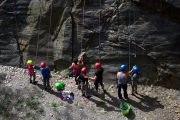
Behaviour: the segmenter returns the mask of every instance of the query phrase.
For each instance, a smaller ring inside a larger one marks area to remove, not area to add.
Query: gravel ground
[[[75,99],[72,104],[61,100],[55,90],[44,90],[42,84],[42,79],[38,70],[37,73],[37,79],[38,83],[37,85],[29,84],[29,78],[26,70],[24,69],[6,66],[0,66],[0,115],[0,119],[26,120],[180,120],[180,91],[172,89],[169,89],[157,86],[148,86],[138,85],[138,96],[133,96],[129,95],[129,100],[125,101],[130,104],[132,109],[129,115],[125,117],[119,110],[119,105],[121,101],[117,99],[117,93],[115,85],[110,85],[104,84],[108,94],[103,94],[102,90],[99,96],[95,96],[93,91],[93,83],[94,82],[90,81],[90,85],[89,94],[92,96],[88,99],[81,96],[81,92],[78,90],[73,79],[71,78],[63,78],[60,74],[56,73],[52,73],[51,83],[52,87],[56,81],[64,81],[66,84],[66,90],[71,90],[75,95]],[[130,94],[130,85],[128,91]]]

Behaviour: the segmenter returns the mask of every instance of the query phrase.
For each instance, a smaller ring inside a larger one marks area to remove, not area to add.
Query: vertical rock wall
[[[93,62],[100,58],[105,66],[108,66],[105,70],[109,70],[108,64],[115,67],[118,65],[123,63],[130,67],[135,64],[139,65],[143,75],[143,79],[147,82],[156,83],[168,83],[166,84],[174,83],[174,87],[179,85],[178,79],[180,75],[179,66],[180,68],[179,61],[180,51],[179,47],[180,43],[179,41],[180,35],[179,2],[176,0],[172,1],[148,0],[150,1],[138,0],[129,1],[123,0],[27,0],[0,0],[0,63],[8,65],[17,65],[21,62],[25,63],[26,59],[34,59],[36,66],[42,60],[47,61],[48,65],[53,66],[60,70],[65,68],[69,65],[73,58],[78,56],[82,51],[86,52],[90,62]]]

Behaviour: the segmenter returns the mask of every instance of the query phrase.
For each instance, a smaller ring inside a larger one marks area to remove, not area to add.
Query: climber
[[[128,99],[127,88],[127,83],[128,75],[129,74],[125,73],[126,69],[126,67],[123,63],[123,65],[120,65],[119,70],[117,73],[116,77],[116,81],[118,90],[118,96],[120,100],[122,100],[121,87],[123,89],[124,93],[124,98],[127,99]]]
[[[81,70],[83,68],[84,64],[84,60],[83,56],[82,56],[78,58],[78,64]]]
[[[104,89],[103,78],[103,74],[104,70],[102,66],[101,67],[101,63],[98,62],[94,64],[95,70],[96,68],[95,76],[93,77],[89,77],[89,79],[96,81],[94,83],[96,91],[96,94],[98,94],[98,90],[99,84],[100,84],[102,88],[104,93],[106,93],[106,90]]]
[[[65,83],[63,82],[57,82],[56,84],[55,82],[55,87],[58,92],[60,95],[61,100],[67,101],[70,102],[68,101],[73,101],[74,99],[74,93],[73,93],[70,91],[65,91]]]
[[[134,65],[136,66],[132,66],[134,67],[130,70],[132,71],[129,71],[130,76],[131,80],[132,94],[133,95],[135,95],[135,92],[137,95],[137,85],[140,73],[139,74],[139,70],[138,66]]]
[[[45,62],[41,62],[40,65],[40,71],[43,77],[43,84],[45,89],[51,89],[49,81],[50,77],[51,77],[51,73],[49,68],[47,67]]]
[[[78,84],[77,78],[79,75],[81,70],[78,63],[78,59],[76,57],[73,61],[72,65],[69,67],[72,71],[73,77],[75,77],[75,80],[77,86]]]
[[[88,87],[89,85],[88,80],[88,76],[86,75],[87,71],[87,68],[85,67],[84,66],[81,70],[81,72],[79,76],[77,78],[78,82],[79,80],[79,84],[82,94],[82,96],[87,97],[88,97],[87,92]]]
[[[30,83],[34,83],[33,84],[37,83],[37,81],[35,81],[36,77],[36,73],[33,65],[33,61],[32,60],[28,60],[27,63],[28,75],[29,73],[30,79]],[[32,79],[33,77],[33,81]]]

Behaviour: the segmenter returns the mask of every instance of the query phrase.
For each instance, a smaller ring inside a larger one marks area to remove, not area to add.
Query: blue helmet
[[[139,73],[139,69],[136,65],[134,66],[133,67],[133,72],[137,73],[138,71]]]
[[[123,63],[122,66],[121,64],[119,68],[122,72],[123,71],[127,68],[126,67]]]

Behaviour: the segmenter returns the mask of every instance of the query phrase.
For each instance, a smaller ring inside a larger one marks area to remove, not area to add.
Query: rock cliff
[[[48,61],[48,64],[54,66],[58,69],[62,69],[66,68],[73,58],[78,56],[82,51],[86,52],[91,63],[100,58],[105,67],[112,69],[108,65],[114,66],[114,67],[122,63],[126,64],[129,66],[136,64],[140,66],[143,75],[142,79],[149,83],[155,83],[167,86],[178,88],[180,82],[178,81],[180,74],[179,68],[180,54],[179,43],[180,33],[180,2],[177,0],[148,0],[148,2],[144,0],[65,0],[0,0],[0,63],[7,65],[16,65],[24,63],[27,59],[32,58],[37,65],[42,59]]]

